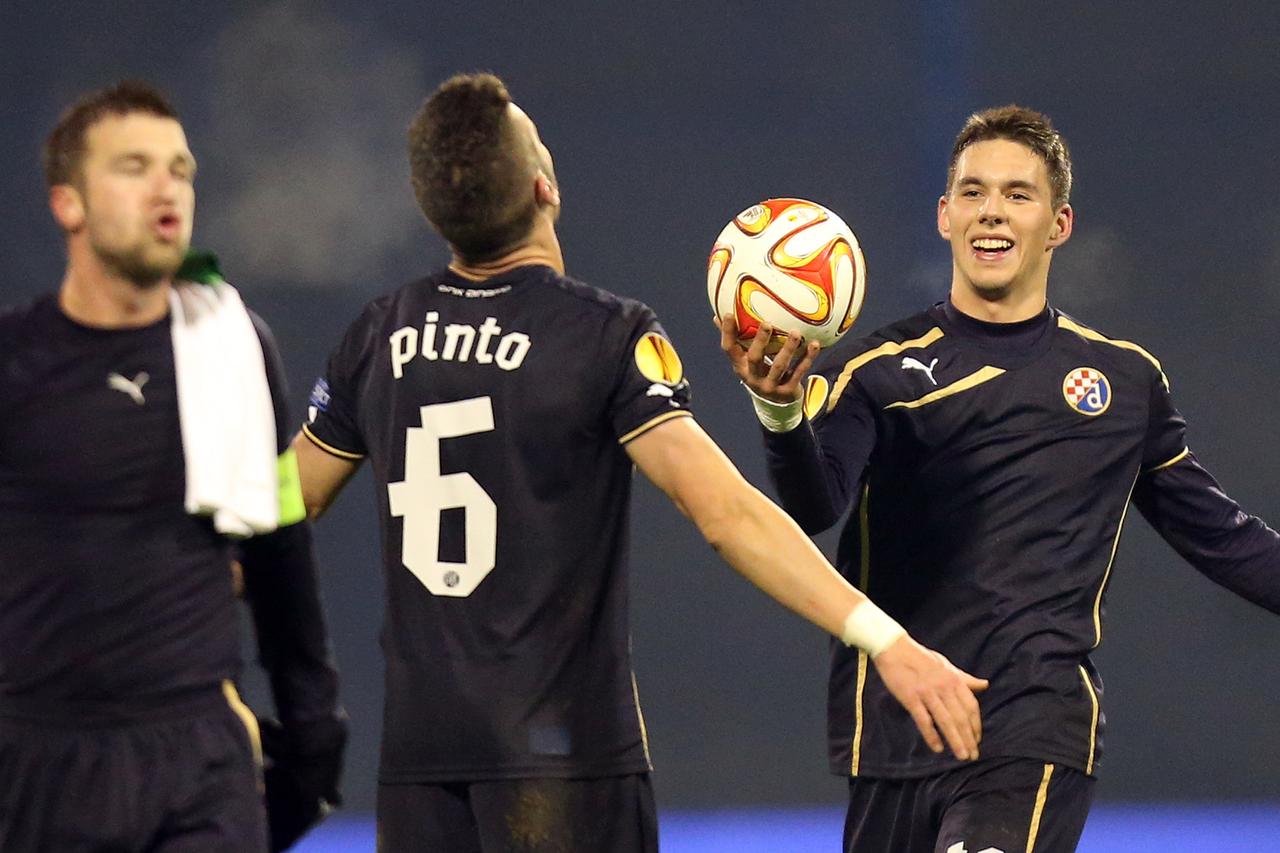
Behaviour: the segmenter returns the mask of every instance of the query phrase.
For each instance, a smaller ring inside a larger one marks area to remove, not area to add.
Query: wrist
[[[803,398],[799,397],[789,402],[780,403],[761,396],[743,382],[743,387],[747,390],[758,419],[767,430],[777,433],[788,432],[796,428],[803,419]]]
[[[857,604],[846,617],[840,639],[848,646],[855,646],[865,651],[873,659],[907,633],[901,625],[868,599]]]

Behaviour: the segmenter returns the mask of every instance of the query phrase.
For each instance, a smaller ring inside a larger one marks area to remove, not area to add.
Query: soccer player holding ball
[[[1071,165],[1066,144],[1044,115],[1013,105],[974,114],[955,140],[936,226],[953,251],[950,299],[832,351],[818,375],[830,388],[820,405],[802,398],[819,347],[793,332],[772,359],[765,356],[776,329],[764,323],[746,349],[737,341],[737,318],[721,317],[722,348],[750,392],[765,429],[769,470],[785,508],[811,534],[831,526],[851,503],[856,507],[840,538],[839,570],[915,636],[966,670],[991,680],[981,699],[984,735],[980,760],[968,763],[926,749],[862,650],[836,648],[830,674],[829,736],[832,770],[851,779],[844,850],[871,853],[1055,853],[1074,850],[1090,807],[1101,749],[1101,680],[1089,655],[1102,639],[1101,608],[1125,514],[1132,503],[1173,547],[1207,577],[1273,612],[1280,612],[1280,536],[1227,497],[1186,446],[1185,429],[1158,361],[1138,345],[1109,337],[1051,307],[1046,298],[1050,259],[1072,236]]]
[[[452,247],[451,265],[372,301],[340,342],[312,396],[310,421],[296,441],[306,505],[314,515],[325,509],[366,456],[374,469],[384,551],[387,687],[378,805],[380,851],[628,853],[658,849],[648,751],[630,659],[627,596],[627,529],[633,464],[665,491],[727,561],[777,600],[873,658],[883,684],[910,708],[932,751],[947,745],[961,761],[976,755],[980,733],[973,691],[985,686],[918,644],[835,572],[792,521],[745,481],[689,415],[689,385],[678,357],[650,308],[567,277],[555,228],[561,201],[549,151],[498,77],[483,74],[454,76],[429,97],[409,130],[412,180],[422,211]]]

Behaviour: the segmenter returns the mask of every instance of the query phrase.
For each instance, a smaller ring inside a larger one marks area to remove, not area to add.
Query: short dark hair
[[[81,168],[86,149],[86,140],[88,129],[107,116],[123,116],[132,113],[141,113],[178,120],[177,113],[166,97],[154,86],[142,80],[125,80],[108,87],[85,94],[63,112],[55,126],[46,139],[42,149],[42,163],[46,181],[50,188],[59,184],[76,183],[81,177]]]
[[[1069,151],[1064,138],[1053,126],[1049,118],[1040,112],[1016,105],[1008,105],[977,112],[970,116],[955,140],[950,157],[947,176],[947,193],[951,191],[955,178],[956,165],[961,154],[970,144],[996,139],[1007,139],[1023,144],[1040,157],[1047,167],[1052,196],[1052,204],[1055,210],[1069,201],[1072,185],[1072,169]]]
[[[538,209],[531,182],[537,170],[531,141],[522,137],[507,110],[512,101],[504,83],[492,73],[457,74],[445,82],[427,99],[410,125],[408,143],[413,188],[421,210],[429,221],[465,260],[480,261],[495,257],[527,237]]]

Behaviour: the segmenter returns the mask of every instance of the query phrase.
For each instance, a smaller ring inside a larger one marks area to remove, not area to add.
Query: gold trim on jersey
[[[869,556],[870,539],[868,506],[869,498],[869,482],[863,486],[859,509],[860,541],[860,563],[859,590],[866,594],[869,584],[870,561]]]
[[[655,417],[627,433],[617,440],[620,445],[625,444],[653,428],[667,421],[680,417],[691,417],[692,413],[684,409],[667,412]]]
[[[859,649],[858,654],[855,701],[855,726],[852,744],[851,775],[856,777],[859,773],[860,765],[860,747],[863,730],[863,711],[862,702],[866,679],[869,657],[866,651]]]
[[[1032,853],[1037,839],[1040,822],[1047,797],[1047,792],[1050,780],[1055,768],[1055,764],[1045,764],[1042,780],[1037,793],[1029,830],[1025,853]]]
[[[851,747],[851,776],[857,776],[859,772],[860,758],[860,748],[863,730],[863,697],[869,661],[869,657],[865,651],[859,649],[855,694],[855,725]],[[864,484],[859,507],[860,547],[860,563],[859,588],[865,595],[869,582],[869,526],[867,509],[869,493],[869,484]]]
[[[651,771],[653,766],[651,761],[649,743],[647,735],[647,730],[639,700],[638,693],[638,688],[634,671],[631,671],[631,682],[633,690],[633,696],[642,739],[642,744],[646,763]]]
[[[329,454],[343,459],[352,460],[360,460],[364,458],[364,454],[358,454],[336,448],[328,444],[314,435],[307,424],[303,424],[302,431],[311,442]]]
[[[1092,774],[1095,758],[1097,728],[1099,716],[1099,704],[1096,692],[1085,668],[1081,665],[1079,670],[1092,704],[1092,715],[1090,731],[1089,750],[1086,765],[1086,773]]]
[[[1161,380],[1165,388],[1169,390],[1169,383],[1159,361],[1146,350],[1137,344],[1128,341],[1108,338],[1092,329],[1082,326],[1064,316],[1058,315],[1058,326],[1074,333],[1086,339],[1109,344],[1124,349],[1136,352],[1148,360],[1157,370],[1160,374]]]
[[[885,356],[897,355],[907,349],[927,347],[943,337],[943,331],[938,327],[934,327],[920,337],[899,343],[890,341],[857,356],[847,362],[838,377],[826,408],[828,413],[833,410],[856,370],[873,360]]]
[[[1148,469],[1145,473],[1150,473],[1164,469],[1171,466],[1186,457],[1189,453],[1189,447],[1183,449],[1181,452],[1172,458],[1165,462]]]
[[[261,769],[264,763],[261,740],[261,735],[255,714],[241,699],[233,683],[229,680],[222,680],[222,691],[227,702],[231,709],[240,719],[246,729],[250,740],[256,766]]]
[[[1092,648],[1097,648],[1101,641],[1101,629],[1100,614],[1101,600],[1114,564],[1115,557],[1132,495],[1137,481],[1137,474],[1127,495],[1113,542],[1110,556],[1095,601],[1093,616],[1095,628],[1095,641]]]
[[[885,410],[901,407],[910,409],[921,407],[961,392],[965,391],[996,378],[1007,371],[988,365],[948,385],[940,388],[916,400],[895,402],[884,407]]]

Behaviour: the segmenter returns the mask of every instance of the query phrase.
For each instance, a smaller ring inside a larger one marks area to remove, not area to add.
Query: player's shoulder
[[[829,369],[852,372],[873,366],[885,357],[899,354],[906,350],[926,348],[943,338],[943,332],[936,320],[928,311],[922,311],[881,327],[867,335],[843,339],[822,356],[824,365]]]
[[[584,306],[586,310],[595,311],[624,320],[643,318],[648,319],[654,317],[654,312],[643,302],[585,282],[581,280],[548,271],[553,274],[547,277],[547,283],[566,298]]]
[[[937,319],[931,311],[925,310],[885,325],[866,338],[868,349],[889,345],[893,347],[912,348],[928,346],[942,337],[942,329]]]
[[[24,341],[47,339],[54,332],[50,327],[56,318],[57,307],[56,294],[45,294],[20,303],[0,307],[0,353],[13,354],[21,349]]]
[[[411,316],[412,323],[419,325],[423,322],[425,307],[425,293],[432,289],[435,282],[436,275],[427,275],[407,281],[393,288],[382,292],[365,302],[347,325],[339,348],[349,356],[354,356],[357,352],[369,349],[375,342],[406,323]]]
[[[1112,361],[1143,372],[1153,372],[1167,385],[1167,381],[1160,361],[1145,347],[1131,340],[1101,331],[1057,309],[1053,309],[1053,320],[1060,333],[1065,334],[1067,341],[1098,353]]]
[[[426,275],[407,281],[392,289],[383,292],[366,302],[354,321],[352,326],[367,325],[379,325],[388,317],[396,313],[402,306],[411,305],[421,299],[421,295],[434,285],[436,275]]]
[[[48,313],[48,308],[56,299],[55,294],[44,294],[21,302],[0,306],[0,331],[9,332],[29,327],[34,322],[41,323],[44,319],[44,315]]]
[[[275,351],[278,347],[274,333],[270,325],[263,316],[246,304],[245,309],[251,321],[253,327],[264,349]]]

